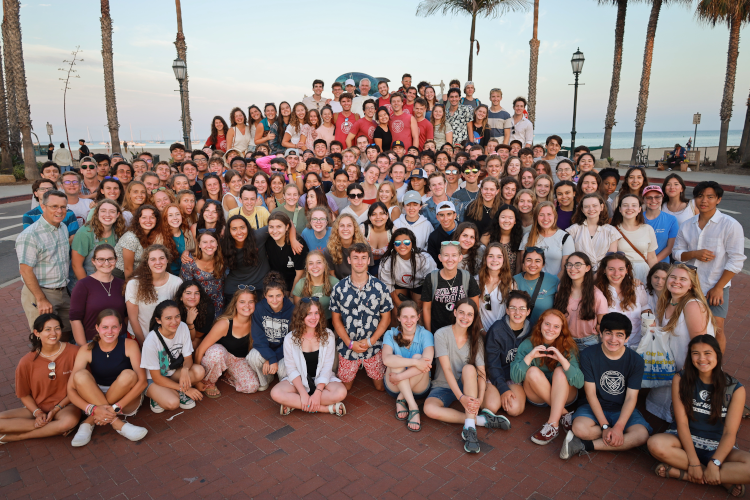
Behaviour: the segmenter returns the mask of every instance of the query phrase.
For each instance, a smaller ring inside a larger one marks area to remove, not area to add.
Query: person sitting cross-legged
[[[635,350],[627,348],[627,341],[633,327],[628,317],[621,313],[613,312],[603,316],[600,326],[601,334],[601,344],[582,351],[580,355],[581,370],[584,376],[584,388],[588,404],[581,405],[573,416],[573,426],[566,436],[559,457],[567,460],[575,454],[594,450],[609,451],[621,451],[634,448],[645,444],[652,430],[639,411],[635,408],[644,372],[644,360]]]

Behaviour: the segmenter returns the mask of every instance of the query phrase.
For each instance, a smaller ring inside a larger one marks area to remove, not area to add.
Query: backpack
[[[469,282],[471,277],[469,272],[464,270],[458,269],[457,272],[461,273],[462,279],[461,283],[465,292],[468,298]],[[440,270],[438,269],[430,272],[430,277],[432,288],[433,294],[438,286],[438,279]]]

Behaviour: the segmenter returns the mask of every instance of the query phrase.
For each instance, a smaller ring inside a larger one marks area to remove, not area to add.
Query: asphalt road
[[[31,208],[29,200],[15,203],[0,205],[0,286],[19,277],[18,263],[15,252],[15,236],[22,231],[22,215]],[[731,193],[725,193],[719,208],[739,221],[743,227],[745,236],[745,254],[749,257],[744,264],[744,272],[750,275],[750,224],[750,195]],[[692,197],[692,188],[688,188],[688,198]]]

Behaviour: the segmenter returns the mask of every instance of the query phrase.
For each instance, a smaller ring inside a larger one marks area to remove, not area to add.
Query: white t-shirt
[[[157,300],[149,304],[143,303],[136,300],[138,289],[138,282],[134,280],[129,281],[126,286],[125,296],[126,302],[139,306],[138,321],[143,332],[148,332],[151,319],[154,311],[158,304],[165,300],[172,300],[177,290],[183,282],[179,277],[169,274],[169,278],[165,284],[156,288]],[[133,334],[132,325],[132,317],[128,325],[128,332]]]
[[[91,200],[82,198],[80,198],[76,204],[71,204],[69,203],[67,207],[74,213],[78,221],[79,228],[83,226],[86,222],[90,211]]]
[[[146,369],[147,379],[152,379],[150,370],[160,370],[161,374],[166,377],[171,377],[176,370],[171,370],[168,368],[171,361],[168,354],[164,351],[164,347],[158,337],[156,332],[151,330],[145,340],[142,348],[141,363],[141,368]],[[192,343],[188,326],[182,321],[177,329],[175,336],[171,339],[162,337],[173,358],[177,358],[180,354],[184,357],[190,356],[193,352]]]
[[[290,134],[290,142],[294,144],[295,146],[298,145],[300,138],[301,138],[302,126],[297,127],[297,129],[295,132],[295,127],[288,125],[285,132]]]
[[[575,252],[575,246],[574,239],[565,231],[558,229],[556,233],[550,237],[543,237],[537,234],[537,240],[534,246],[544,249],[545,263],[543,268],[543,272],[557,276],[561,270],[562,260],[563,256],[568,256]],[[529,234],[525,234],[518,249],[523,252],[527,245]],[[566,234],[569,237],[565,238]]]

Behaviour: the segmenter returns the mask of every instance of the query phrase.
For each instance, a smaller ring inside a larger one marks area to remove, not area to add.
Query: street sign
[[[696,113],[693,117],[693,124],[695,125],[699,125],[701,121],[701,115],[700,113]]]
[[[47,133],[49,136],[54,135],[53,133],[53,129],[52,125],[48,122],[47,121],[46,127]]]

